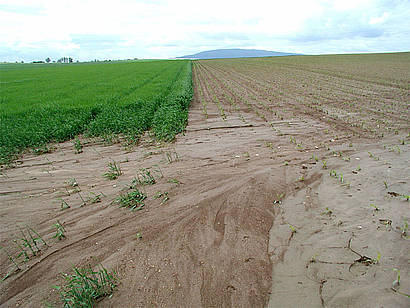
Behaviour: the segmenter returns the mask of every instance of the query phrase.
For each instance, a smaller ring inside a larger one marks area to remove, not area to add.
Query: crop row
[[[186,127],[189,104],[193,95],[191,61],[155,61],[153,62],[134,62],[114,64],[72,65],[29,67],[14,68],[2,67],[2,88],[0,110],[0,165],[9,162],[25,149],[40,147],[50,142],[62,142],[83,133],[89,136],[105,136],[115,134],[123,134],[128,138],[136,141],[144,131],[152,128],[158,139],[171,140]],[[33,81],[34,76],[38,82]]]

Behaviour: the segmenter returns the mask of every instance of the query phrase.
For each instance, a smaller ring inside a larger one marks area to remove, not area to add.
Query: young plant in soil
[[[66,233],[66,231],[63,225],[62,225],[58,220],[56,224],[53,225],[56,227],[56,234],[52,237],[55,238],[59,241],[65,238],[66,238],[65,231]]]
[[[115,200],[115,203],[117,203],[122,207],[130,208],[132,210],[141,210],[145,205],[143,201],[147,198],[146,194],[145,194],[137,189],[135,189],[135,190],[126,194],[122,195]]]
[[[108,172],[104,173],[103,176],[110,180],[114,180],[118,178],[121,174],[122,176],[122,172],[118,163],[118,166],[117,163],[114,161],[113,161],[108,164]]]
[[[62,274],[66,284],[59,286],[53,287],[59,291],[64,307],[95,307],[96,303],[105,297],[112,295],[117,285],[117,278],[115,272],[108,272],[101,264],[101,269],[95,272],[91,267],[81,268],[73,267],[73,274]]]

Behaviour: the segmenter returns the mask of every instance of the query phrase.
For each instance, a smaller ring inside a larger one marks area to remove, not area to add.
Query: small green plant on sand
[[[3,249],[6,253],[9,260],[13,263],[14,269],[6,274],[6,276],[2,278],[2,281],[6,280],[11,275],[14,273],[19,272],[21,269],[16,261],[6,248],[0,246],[0,250]]]
[[[109,180],[113,180],[117,179],[121,174],[122,176],[122,172],[118,163],[118,166],[117,163],[114,161],[113,161],[109,163],[108,166],[109,171],[103,174],[103,176],[109,179]]]
[[[332,210],[327,207],[326,207],[324,212],[322,212],[322,215],[327,215],[331,216],[333,212]]]
[[[275,204],[281,204],[284,197],[284,193],[276,193],[276,197],[274,201],[272,202]]]
[[[168,183],[172,183],[178,185],[182,184],[181,183],[180,181],[174,178],[171,179],[170,180],[169,178]]]
[[[58,220],[56,224],[53,225],[56,227],[56,233],[53,237],[60,241],[61,240],[65,238],[66,238],[65,231],[66,233],[66,231],[63,225],[62,225]]]
[[[407,238],[408,236],[408,231],[409,227],[408,222],[407,220],[404,220],[403,224],[399,228],[401,232],[401,235],[403,238]]]
[[[378,211],[381,209],[374,204],[372,203],[371,202],[370,206],[373,207],[374,211]]]
[[[288,225],[292,233],[292,234],[297,233],[297,231],[295,227],[288,223]]]
[[[53,287],[59,291],[64,307],[79,307],[83,308],[90,307],[95,307],[96,303],[105,297],[112,295],[117,285],[117,277],[115,272],[108,272],[101,264],[101,269],[95,272],[91,267],[81,268],[73,267],[73,274],[63,274],[65,285]]]
[[[77,137],[75,138],[73,143],[74,143],[75,154],[79,154],[83,152],[83,146],[79,138]]]
[[[70,208],[70,207],[66,201],[61,198],[60,200],[61,200],[60,206],[60,210],[62,211],[66,209]]]
[[[75,178],[71,178],[66,181],[67,185],[71,186],[72,187],[77,187],[78,185],[78,183]]]
[[[124,207],[129,208],[132,210],[140,210],[145,206],[144,201],[147,197],[143,192],[141,192],[137,189],[135,189],[135,190],[126,194],[122,195],[114,201],[119,204],[120,204],[120,207]]]
[[[138,185],[153,185],[157,182],[156,181],[154,177],[148,169],[142,168],[141,168],[137,175],[132,181],[131,188],[133,189]]]
[[[162,200],[160,204],[161,205],[168,201],[169,199],[168,192],[161,193],[160,191],[157,191],[153,198],[156,199],[162,198]]]
[[[391,269],[397,273],[397,277],[396,280],[394,280],[392,284],[392,288],[391,289],[395,292],[399,294],[407,297],[410,298],[410,294],[405,293],[400,291],[401,279],[400,270],[396,268]]]

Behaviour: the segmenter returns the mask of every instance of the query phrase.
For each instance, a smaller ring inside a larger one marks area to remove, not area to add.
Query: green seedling
[[[91,191],[91,195],[87,201],[88,202],[92,204],[98,203],[102,201],[103,200],[101,200],[104,195],[104,197],[106,196],[102,193],[98,194],[96,194],[92,192]]]
[[[319,159],[318,158],[316,155],[312,154],[312,159],[316,162],[318,162]]]
[[[168,201],[169,199],[168,192],[164,192],[163,196],[163,200],[161,201],[161,205]]]
[[[305,179],[303,175],[301,176],[297,179],[297,181],[302,182],[305,180]]]
[[[404,220],[403,225],[399,227],[400,231],[401,231],[401,235],[403,238],[407,238],[408,236],[408,228],[409,228],[407,220]]]
[[[399,291],[400,286],[401,282],[400,271],[399,269],[393,268],[392,270],[396,272],[397,273],[397,277],[395,281],[392,283],[392,287],[391,289],[395,292],[399,294],[407,297],[410,298],[410,294],[409,294]]]
[[[288,225],[292,233],[293,234],[297,233],[297,231],[295,227],[288,223]]]
[[[81,207],[86,205],[87,203],[85,199],[84,201],[84,199],[80,193],[80,191],[77,191],[77,193],[82,201],[82,204],[79,206]]]
[[[27,252],[23,246],[19,244],[20,243],[16,240],[13,240],[13,241],[17,247],[18,247],[20,251],[18,255],[17,254],[17,259],[18,259],[23,256],[24,256],[24,262],[27,262],[29,260],[29,256]]]
[[[322,169],[327,169],[327,161],[326,160],[322,160]]]
[[[265,144],[268,148],[273,149],[273,143],[271,142],[266,142]]]
[[[9,277],[14,273],[19,272],[21,269],[16,261],[6,248],[0,246],[0,250],[3,249],[6,253],[8,258],[12,263],[14,266],[14,270],[11,271],[7,273],[5,277],[2,278],[2,281],[6,280]]]
[[[378,211],[381,209],[374,204],[372,203],[371,202],[370,206],[373,207],[374,211]]]
[[[60,209],[62,211],[66,209],[70,208],[70,207],[66,201],[61,198]]]
[[[326,207],[324,212],[322,212],[322,215],[327,215],[331,216],[333,212],[332,210],[327,207]]]
[[[287,162],[286,160],[284,163],[285,166],[288,166],[289,164],[288,160]]]
[[[141,168],[140,171],[134,179],[132,180],[131,189],[133,189],[138,185],[154,185],[156,182],[155,178],[153,176],[149,170],[144,168]]]
[[[165,156],[166,160],[169,164],[171,163],[180,161],[180,158],[177,152],[176,151],[172,152],[167,151],[166,153],[165,151]],[[173,156],[172,154],[174,154],[174,158]]]
[[[53,225],[56,227],[56,234],[52,237],[58,239],[59,241],[65,238],[66,238],[65,231],[66,233],[66,231],[63,225],[62,225],[58,220],[56,224]]]
[[[83,146],[81,142],[77,136],[74,140],[74,144],[75,154],[79,154],[83,152]]]
[[[137,240],[138,239],[141,239],[142,237],[141,233],[139,232],[137,232],[135,236]]]
[[[108,164],[109,171],[103,174],[103,176],[109,179],[109,180],[113,180],[117,179],[121,174],[122,176],[122,172],[118,163],[118,166],[117,163],[114,161],[113,161]]]
[[[122,195],[114,201],[120,204],[120,207],[124,207],[129,208],[132,210],[141,210],[145,205],[143,201],[147,198],[146,194],[145,194],[137,189],[135,189],[135,190],[126,194]]]
[[[374,154],[369,151],[368,150],[369,157],[372,158],[374,157]]]
[[[391,269],[396,272],[397,276],[396,280],[394,281],[392,285],[392,288],[396,293],[400,287],[400,283],[401,279],[400,270],[395,268]]]
[[[38,250],[37,248],[36,241],[32,241],[32,239],[29,240],[23,230],[24,229],[19,228],[22,235],[22,238],[19,239],[22,244],[22,246],[28,248],[34,256],[36,255]]]
[[[409,202],[410,200],[410,195],[402,195],[402,196],[405,200]]]
[[[339,177],[340,179],[340,181],[343,185],[344,181],[343,173],[340,173]]]
[[[181,183],[180,181],[174,178],[171,179],[170,180],[169,178],[168,183],[172,183],[178,185],[182,184]]]
[[[47,244],[37,231],[36,232],[33,228],[29,228],[27,225],[26,227],[27,229],[35,234],[38,237],[35,240],[35,242],[41,242],[44,246],[48,246]]]
[[[163,196],[163,194],[159,191],[157,191],[153,197],[153,199],[157,199]]]
[[[152,166],[156,168],[154,169],[153,170],[153,171],[160,174],[162,179],[164,176],[160,167],[158,167],[160,166],[156,164]]]
[[[40,147],[33,149],[33,153],[36,155],[40,155],[44,154],[51,153],[53,149],[46,144],[41,145]]]
[[[276,197],[274,201],[272,202],[275,204],[281,204],[284,196],[284,193],[276,193]]]
[[[244,152],[243,155],[245,158],[249,158],[250,156],[249,152]]]
[[[384,181],[384,185],[386,189],[388,189],[388,185],[386,181]]]
[[[337,178],[337,172],[336,171],[332,169],[330,172],[330,176],[336,178]]]
[[[78,185],[78,183],[75,178],[71,178],[66,181],[67,185],[71,186],[72,187],[77,187]]]
[[[98,271],[93,271],[91,267],[85,268],[73,268],[73,274],[63,274],[63,278],[66,283],[62,286],[55,286],[54,288],[59,291],[64,307],[95,307],[98,301],[107,296],[112,295],[117,285],[117,276],[115,272],[108,272],[101,264],[101,269]]]

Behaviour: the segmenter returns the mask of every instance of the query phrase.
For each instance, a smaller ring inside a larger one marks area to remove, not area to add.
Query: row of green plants
[[[134,68],[127,71],[127,78],[120,75],[123,65],[113,71],[111,64],[98,64],[102,66],[107,66],[107,71],[115,74],[111,77],[106,77],[105,81],[110,81],[119,74],[118,78],[127,84],[127,87],[117,85],[117,83],[107,84],[108,88],[100,91],[106,91],[98,100],[93,97],[99,95],[88,88],[100,89],[99,86],[86,79],[85,73],[91,73],[88,67],[83,75],[69,71],[73,75],[65,76],[68,81],[63,79],[49,80],[48,88],[52,94],[47,94],[45,85],[42,85],[43,96],[38,98],[42,103],[32,102],[29,95],[36,92],[35,85],[29,83],[23,84],[18,88],[13,88],[14,78],[25,78],[26,71],[22,70],[19,74],[8,77],[8,71],[4,72],[5,85],[5,90],[2,94],[0,108],[0,164],[6,164],[11,162],[23,151],[28,148],[44,148],[49,142],[61,142],[72,139],[80,134],[92,137],[103,137],[119,134],[124,135],[129,142],[137,142],[142,133],[151,128],[158,139],[169,141],[174,139],[177,134],[183,131],[187,123],[188,115],[188,108],[193,94],[191,61],[157,61],[152,63],[152,73],[148,72],[150,68],[145,62],[143,68],[133,63],[127,63]],[[18,96],[21,101],[17,103],[8,87],[26,93],[26,97]],[[54,87],[67,87],[72,93],[66,91],[55,93]],[[28,103],[25,109],[20,105],[24,105],[27,97]],[[100,81],[99,76],[94,76],[95,80]],[[85,80],[83,89],[81,77]],[[75,76],[81,79],[74,80]],[[43,72],[44,76],[49,73]],[[101,73],[105,72],[99,68]]]

